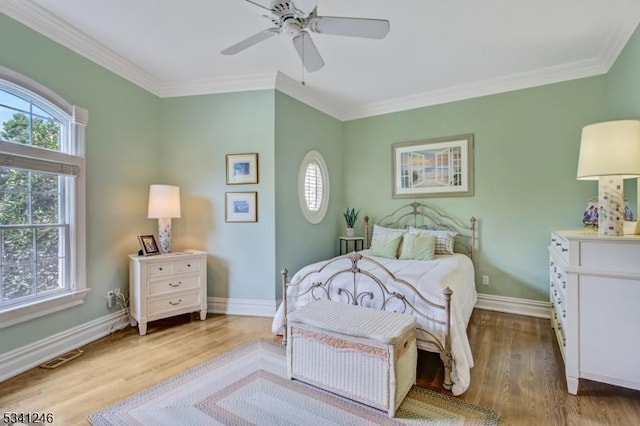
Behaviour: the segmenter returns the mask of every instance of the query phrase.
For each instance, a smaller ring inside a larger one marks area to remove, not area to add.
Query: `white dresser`
[[[206,252],[195,250],[186,251],[154,256],[147,256],[129,255],[129,290],[131,326],[138,325],[140,335],[146,335],[147,322],[181,314],[199,311],[201,320],[206,320],[207,305]]]
[[[572,394],[578,394],[579,379],[583,378],[640,390],[640,236],[604,237],[598,236],[597,231],[585,229],[576,231],[556,231],[551,233],[550,254],[550,276],[551,320],[563,356],[568,390]]]

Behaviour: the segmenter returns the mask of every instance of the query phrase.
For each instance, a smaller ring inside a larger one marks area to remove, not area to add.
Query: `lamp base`
[[[171,218],[158,218],[158,232],[160,249],[161,253],[165,254],[171,252]]]
[[[599,178],[598,191],[599,210],[598,215],[598,232],[600,236],[622,236],[624,232],[624,210],[625,206],[623,188],[623,178],[620,176],[604,176]]]

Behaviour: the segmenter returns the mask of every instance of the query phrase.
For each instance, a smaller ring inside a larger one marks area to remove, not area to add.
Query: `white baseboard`
[[[275,301],[248,299],[231,299],[215,297],[210,297],[208,300],[208,311],[217,314],[237,315],[248,316],[273,317],[276,311],[277,302]]]
[[[475,307],[481,309],[528,316],[542,318],[549,318],[549,303],[540,301],[482,294],[478,294],[478,298]],[[222,314],[248,316],[254,316],[273,317],[279,302],[263,300],[245,299],[231,299],[215,297],[210,297],[208,300],[208,311],[217,314]]]
[[[40,365],[45,362],[94,341],[111,333],[120,325],[124,325],[123,320],[123,313],[120,311],[72,328],[57,334],[0,355],[0,382]]]
[[[483,294],[478,294],[477,301],[475,307],[481,309],[507,313],[534,317],[541,318],[550,318],[549,309],[551,303],[540,301]]]

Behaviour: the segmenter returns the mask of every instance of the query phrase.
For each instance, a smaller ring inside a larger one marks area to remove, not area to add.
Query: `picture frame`
[[[226,154],[226,182],[228,185],[249,184],[256,184],[259,182],[258,169],[258,153],[247,153],[245,154]]]
[[[138,239],[141,249],[142,255],[147,256],[160,254],[159,246],[156,242],[154,235],[148,234],[150,235],[138,235]]]
[[[392,198],[398,198],[474,196],[473,163],[473,151],[474,139],[473,134],[459,135],[416,141],[392,143]]]
[[[225,192],[225,222],[258,222],[257,207],[257,192]]]

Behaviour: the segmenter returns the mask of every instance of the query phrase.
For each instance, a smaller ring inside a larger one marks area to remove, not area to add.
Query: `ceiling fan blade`
[[[221,54],[226,55],[233,55],[258,43],[279,34],[280,30],[279,28],[270,28],[264,30],[221,51]]]
[[[313,72],[318,70],[324,66],[324,62],[315,44],[308,33],[303,31],[299,35],[292,38],[292,42],[302,61],[308,72]]]
[[[267,11],[271,12],[271,9],[256,2],[251,0],[245,0],[245,1],[263,9]]]
[[[388,33],[390,29],[390,24],[388,20],[360,18],[317,16],[310,19],[308,28],[312,31],[317,33],[379,39],[384,38]]]
[[[300,18],[306,18],[310,16],[315,10],[317,6],[319,0],[291,0],[291,6],[293,11],[296,16]]]

